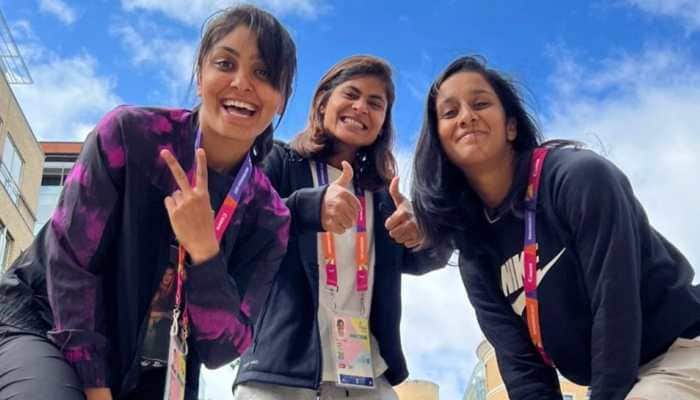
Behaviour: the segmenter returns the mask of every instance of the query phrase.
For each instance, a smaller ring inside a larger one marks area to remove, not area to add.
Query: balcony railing
[[[25,223],[30,231],[32,231],[36,220],[36,217],[22,195],[20,190],[5,163],[0,162],[0,182],[11,200],[17,207]]]

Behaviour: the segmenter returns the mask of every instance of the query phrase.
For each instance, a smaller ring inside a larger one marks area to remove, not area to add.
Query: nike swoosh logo
[[[544,268],[537,270],[537,283],[539,287],[539,285],[547,273],[563,254],[567,248],[563,248],[550,262],[546,264]],[[525,291],[523,290],[512,304],[513,309],[518,315],[522,315],[524,311],[525,307]]]

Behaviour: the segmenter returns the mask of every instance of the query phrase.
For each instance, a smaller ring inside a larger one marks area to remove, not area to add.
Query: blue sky
[[[470,52],[486,56],[492,66],[507,72],[524,85],[526,96],[547,137],[567,137],[583,140],[615,161],[628,174],[654,225],[683,251],[698,270],[700,252],[696,242],[700,234],[698,175],[700,146],[698,119],[700,108],[700,3],[696,0],[636,0],[537,2],[492,0],[477,1],[435,0],[430,2],[297,0],[263,0],[256,2],[276,14],[290,30],[298,46],[299,73],[290,107],[276,135],[287,140],[303,127],[313,89],[320,75],[341,57],[366,52],[384,57],[394,66],[397,91],[394,120],[399,137],[396,149],[404,178],[409,176],[411,152],[422,118],[423,101],[430,82],[451,59]],[[201,23],[211,12],[232,2],[213,0],[0,0],[0,7],[23,54],[35,84],[13,87],[37,138],[44,140],[81,140],[100,116],[117,104],[192,106],[194,99],[187,97],[192,61]],[[412,378],[429,379],[441,384],[441,399],[459,399],[475,362],[474,350],[481,336],[454,267],[424,276],[405,278],[403,336]],[[230,379],[226,371],[208,373],[210,396],[227,392]]]

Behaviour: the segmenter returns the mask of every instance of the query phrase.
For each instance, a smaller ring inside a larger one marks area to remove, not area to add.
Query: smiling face
[[[385,84],[379,78],[372,76],[361,76],[345,81],[334,88],[325,105],[320,106],[320,110],[323,116],[323,126],[325,130],[336,138],[341,143],[354,151],[362,147],[368,146],[375,142],[385,122],[388,104]]]
[[[492,167],[497,168],[505,162],[510,162],[513,156],[511,143],[517,134],[514,120],[507,120],[502,104],[492,87],[481,74],[474,72],[458,72],[447,79],[440,85],[435,105],[436,111],[437,130],[441,144],[448,158],[465,173]]]
[[[198,93],[201,97],[201,105],[199,121],[203,134],[236,141],[248,146],[270,125],[275,114],[279,112],[283,104],[283,96],[269,81],[269,72],[259,53],[255,34],[246,25],[239,25],[212,46],[211,50],[204,57],[199,70],[197,88]]]

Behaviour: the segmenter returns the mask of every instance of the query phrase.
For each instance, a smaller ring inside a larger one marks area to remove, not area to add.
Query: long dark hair
[[[414,208],[418,222],[426,237],[426,245],[438,248],[443,247],[456,248],[463,252],[474,251],[481,238],[480,228],[485,223],[482,213],[483,205],[480,199],[467,182],[461,170],[448,159],[441,145],[437,129],[436,100],[441,84],[453,75],[462,72],[474,72],[480,74],[491,86],[502,104],[507,122],[512,119],[516,122],[517,132],[516,138],[511,142],[515,155],[516,162],[541,142],[541,135],[534,120],[528,112],[514,82],[497,71],[486,67],[486,61],[480,56],[465,56],[453,61],[432,84],[426,100],[424,120],[416,150],[413,169],[412,194]]]
[[[344,82],[366,76],[376,77],[384,83],[387,98],[386,113],[384,123],[376,140],[370,145],[360,149],[353,163],[353,169],[358,177],[362,187],[369,190],[376,190],[388,185],[396,172],[396,163],[391,150],[394,138],[394,131],[392,123],[392,108],[395,97],[395,90],[392,78],[392,71],[388,63],[381,59],[370,55],[358,55],[343,59],[328,70],[321,79],[314,93],[306,127],[291,142],[291,147],[304,158],[314,158],[323,159],[334,154],[334,148],[335,138],[326,131],[323,125],[323,116],[320,111],[327,103],[333,91]]]
[[[289,33],[284,27],[274,16],[267,12],[251,5],[240,5],[219,11],[210,17],[204,27],[197,54],[193,74],[193,79],[198,77],[204,61],[215,44],[239,26],[244,25],[256,35],[258,49],[262,60],[269,72],[269,80],[273,87],[283,95],[284,103],[278,120],[278,124],[286,109],[289,98],[291,94],[297,65],[296,58],[296,47]],[[256,164],[262,161],[272,148],[274,127],[272,122],[255,140],[251,149],[252,161]]]

